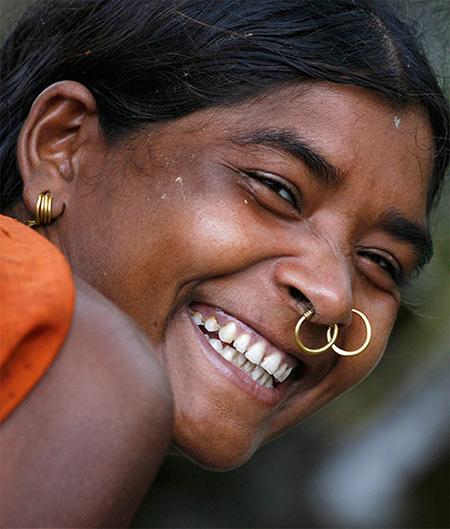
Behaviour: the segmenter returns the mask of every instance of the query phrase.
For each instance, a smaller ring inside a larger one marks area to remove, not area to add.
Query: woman
[[[262,445],[301,421],[365,378],[381,358],[397,313],[403,284],[432,256],[427,218],[438,197],[448,158],[448,112],[446,102],[410,29],[380,4],[362,0],[245,2],[76,0],[68,3],[37,1],[23,17],[4,46],[1,158],[6,179],[2,185],[4,213],[34,227],[61,251],[73,271],[77,301],[68,336],[46,373],[2,425],[6,526],[124,526],[129,520],[158,469],[170,439],[172,450],[212,469],[227,470],[242,464]]]

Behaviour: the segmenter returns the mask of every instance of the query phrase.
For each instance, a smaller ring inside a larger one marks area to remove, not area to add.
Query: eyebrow
[[[263,145],[280,151],[298,159],[306,165],[312,174],[321,183],[331,188],[338,188],[344,180],[344,176],[341,170],[329,162],[306,140],[298,135],[295,131],[283,129],[263,128],[228,138],[233,143],[240,145]],[[395,209],[391,209],[382,215],[379,225],[388,234],[399,241],[407,244],[412,248],[417,260],[416,271],[418,271],[430,261],[433,255],[433,245],[428,226],[408,219]]]
[[[433,246],[430,231],[426,225],[412,221],[406,218],[394,209],[390,209],[381,217],[380,226],[390,235],[396,239],[411,246],[417,259],[416,271],[418,271],[430,261],[433,255]]]
[[[342,173],[338,168],[328,162],[308,141],[301,137],[295,132],[291,130],[266,128],[259,129],[233,137],[228,140],[238,145],[259,145],[266,146],[292,156],[306,165],[312,174],[321,183],[331,188],[337,188],[344,180]]]

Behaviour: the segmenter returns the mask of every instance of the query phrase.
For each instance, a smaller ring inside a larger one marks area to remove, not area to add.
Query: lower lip
[[[209,342],[195,323],[187,313],[187,316],[199,337],[202,349],[208,359],[227,379],[244,392],[258,401],[269,406],[273,406],[279,403],[283,398],[288,390],[290,385],[289,379],[274,388],[267,388],[252,380],[249,376],[236,366],[223,358],[213,349]]]

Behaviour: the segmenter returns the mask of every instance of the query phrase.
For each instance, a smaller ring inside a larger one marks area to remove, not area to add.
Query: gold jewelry
[[[301,316],[296,325],[294,334],[296,343],[300,350],[305,352],[310,355],[315,355],[323,352],[333,346],[338,336],[339,328],[337,324],[334,324],[328,328],[327,334],[327,338],[329,341],[323,346],[319,348],[313,349],[308,347],[304,345],[300,338],[299,332],[302,324],[313,316],[314,312],[314,308],[310,308]],[[331,332],[333,329],[333,334],[331,337]],[[330,336],[328,334],[329,332]]]
[[[50,192],[46,191],[39,194],[36,204],[35,219],[29,220],[24,223],[28,226],[31,227],[38,225],[49,225],[52,221],[52,201],[53,199]]]
[[[363,321],[365,325],[366,329],[366,338],[363,344],[357,349],[350,351],[344,350],[333,344],[332,343],[331,347],[337,354],[344,356],[353,356],[359,354],[365,350],[368,346],[371,340],[372,334],[371,326],[369,321],[366,315],[362,312],[356,309],[352,309],[352,312],[359,315]],[[327,331],[327,338],[330,339],[331,334],[330,327]]]

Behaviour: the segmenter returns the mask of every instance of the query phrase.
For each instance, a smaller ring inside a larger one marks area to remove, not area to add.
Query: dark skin
[[[109,146],[100,127],[94,98],[86,88],[75,82],[61,82],[47,89],[36,101],[22,130],[18,146],[18,162],[25,186],[22,204],[15,208],[16,217],[31,217],[39,192],[50,190],[55,199],[53,224],[38,230],[62,249],[74,272],[131,317],[150,340],[153,352],[169,378],[176,406],[171,446],[201,464],[216,469],[230,469],[246,461],[258,447],[285,431],[367,377],[382,356],[399,307],[400,289],[396,281],[400,268],[406,277],[413,273],[419,262],[416,247],[386,227],[386,218],[394,210],[411,224],[426,226],[426,199],[432,163],[432,141],[428,120],[419,108],[396,111],[368,90],[322,83],[280,89],[251,102],[226,108],[208,109],[169,123],[151,127],[117,145]],[[187,312],[193,302],[218,307],[253,328],[283,352],[303,362],[302,377],[287,382],[283,396],[274,403],[263,402],[252,385],[239,382],[232,369],[206,351]],[[347,350],[357,347],[364,339],[364,327],[351,315],[352,306],[365,312],[372,324],[373,340],[365,353],[355,357],[341,357],[330,351],[312,358],[299,351],[292,336],[295,323],[311,302],[317,312],[302,333],[306,342],[316,346],[323,345],[328,324],[341,324],[339,345]],[[278,145],[285,136],[298,137],[311,146],[334,168],[334,182],[313,173],[307,163]],[[158,448],[147,483],[160,463]],[[114,476],[120,483],[123,467]]]

